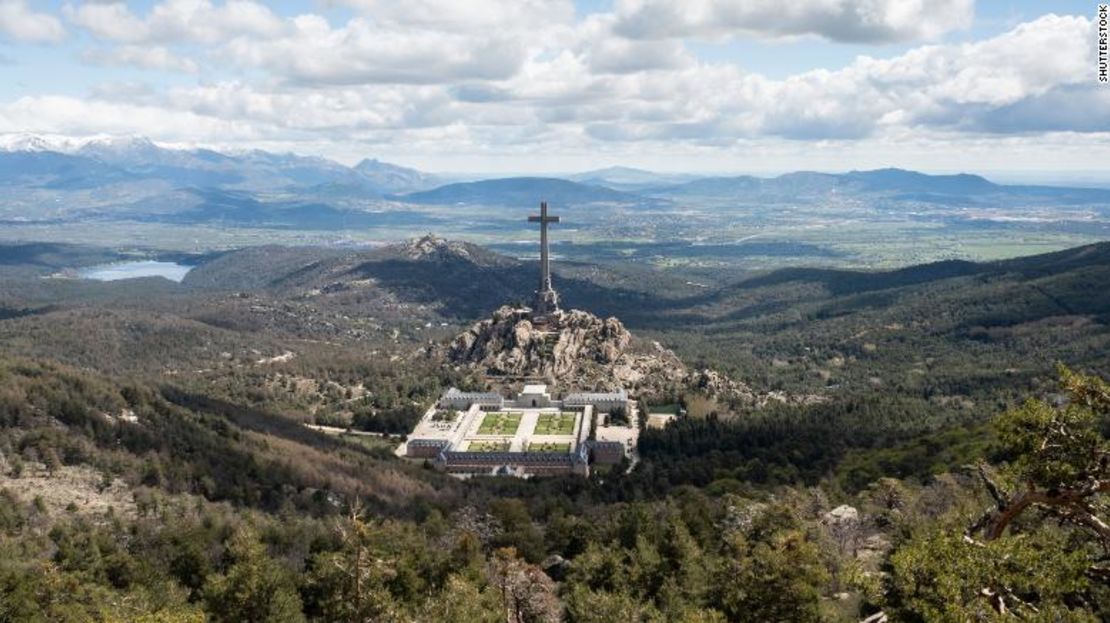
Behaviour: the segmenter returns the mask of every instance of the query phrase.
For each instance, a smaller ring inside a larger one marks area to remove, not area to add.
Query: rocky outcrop
[[[393,247],[399,255],[411,260],[423,260],[431,258],[439,258],[445,255],[453,255],[464,258],[470,257],[468,246],[463,242],[450,241],[430,233],[422,237],[408,240],[398,244]]]
[[[731,400],[750,400],[754,397],[750,388],[746,385],[730,378],[714,370],[708,369],[701,369],[692,374],[689,383],[690,388],[706,395]]]
[[[517,265],[516,261],[474,244],[466,242],[449,240],[431,233],[421,237],[386,246],[379,250],[377,254],[384,259],[394,258],[417,262],[464,262],[479,266],[506,266]]]
[[[586,312],[576,310],[556,313],[543,324],[534,324],[529,309],[505,307],[499,309],[488,319],[479,322],[455,338],[448,348],[447,357],[450,362],[476,365],[489,376],[545,377],[580,381],[620,362],[633,338],[616,318],[602,319]]]
[[[656,342],[645,342],[635,339],[617,318],[603,319],[584,311],[576,310],[559,312],[537,324],[528,309],[507,307],[499,308],[489,319],[480,321],[455,338],[446,349],[446,359],[453,364],[465,365],[492,379],[541,378],[560,385],[585,390],[604,390],[624,388],[640,395],[655,393],[667,396],[693,389],[732,399],[751,395],[746,387],[709,370],[691,372],[674,354]]]

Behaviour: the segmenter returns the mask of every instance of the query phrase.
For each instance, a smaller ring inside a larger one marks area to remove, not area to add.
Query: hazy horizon
[[[835,174],[890,168],[901,168],[931,175],[970,174],[981,176],[993,182],[1003,184],[1032,184],[1055,185],[1072,184],[1097,188],[1110,187],[1110,172],[1095,170],[1044,170],[937,168],[911,168],[885,165],[863,168],[845,168],[841,167],[790,169],[745,168],[694,169],[672,168],[648,168],[632,165],[622,161],[602,160],[584,164],[583,168],[546,170],[484,170],[426,169],[387,154],[374,154],[352,160],[339,160],[317,153],[289,150],[273,153],[322,158],[351,167],[366,159],[407,167],[438,176],[449,182],[511,177],[565,177],[584,173],[614,169],[630,169],[653,173],[695,177],[739,176],[770,177],[801,171]],[[245,148],[231,149],[217,145],[185,144],[157,141],[143,135],[132,134],[73,136],[27,132],[0,133],[0,148],[16,149],[12,145],[16,140],[45,137],[51,140],[78,145],[97,140],[134,139],[148,139],[158,147],[174,150],[207,149],[228,155],[253,151]]]

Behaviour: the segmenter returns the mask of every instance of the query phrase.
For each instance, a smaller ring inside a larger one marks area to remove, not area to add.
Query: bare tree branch
[[[978,472],[992,498],[996,501],[1000,508],[1006,504],[1005,496],[1002,492],[1000,488],[993,480],[987,472],[987,467],[985,463],[979,463],[978,468]]]

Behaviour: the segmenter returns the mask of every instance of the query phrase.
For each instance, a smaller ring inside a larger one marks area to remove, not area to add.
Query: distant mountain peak
[[[61,153],[69,153],[77,148],[75,139],[59,135],[39,134],[23,132],[0,135],[0,151],[9,152],[34,152],[53,151]]]
[[[376,158],[365,158],[353,167],[356,172],[387,193],[401,193],[425,190],[436,186],[439,182],[436,177],[418,170],[382,161]]]
[[[148,137],[141,135],[109,135],[105,134],[77,137],[53,134],[43,134],[27,132],[0,134],[0,152],[53,152],[71,155],[91,154],[112,152],[117,153],[127,151],[131,152],[171,148],[157,144]]]
[[[847,179],[859,180],[875,190],[892,190],[930,192],[972,193],[990,191],[996,189],[997,185],[978,175],[965,173],[955,174],[929,174],[897,168],[883,168],[866,171],[852,171],[840,177]]]
[[[605,187],[571,181],[559,178],[541,177],[511,177],[450,184],[426,191],[406,194],[401,199],[409,202],[442,205],[461,204],[479,204],[533,207],[541,200],[546,200],[556,205],[567,205],[609,202],[635,203],[644,199],[637,196]]]
[[[78,155],[83,155],[98,158],[156,158],[163,154],[170,158],[185,150],[170,149],[156,144],[148,137],[137,135],[130,136],[111,136],[95,137],[85,140],[81,146],[71,153]]]
[[[109,135],[91,137],[83,142],[82,148],[97,147],[123,149],[140,147],[139,148],[157,147],[157,145],[148,137],[141,135]]]
[[[577,182],[604,186],[618,190],[627,190],[632,191],[648,187],[680,183],[691,180],[693,176],[680,174],[666,173],[661,173],[639,168],[617,165],[572,175],[567,178]]]

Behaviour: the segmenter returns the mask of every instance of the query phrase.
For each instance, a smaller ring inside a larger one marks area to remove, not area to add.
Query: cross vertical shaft
[[[528,222],[539,222],[541,233],[541,248],[540,253],[541,267],[540,284],[536,294],[536,298],[532,311],[539,316],[543,316],[558,310],[558,299],[551,282],[550,265],[550,257],[548,239],[548,224],[560,222],[560,216],[548,216],[547,201],[540,203],[540,215],[529,216]]]

